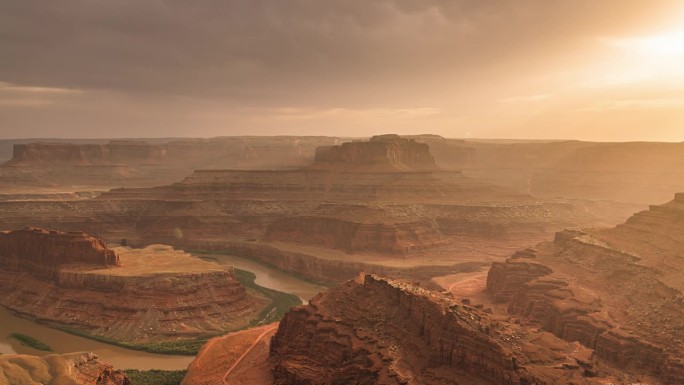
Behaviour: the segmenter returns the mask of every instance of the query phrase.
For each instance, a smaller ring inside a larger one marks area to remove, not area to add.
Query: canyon
[[[154,245],[143,249],[118,248],[108,249],[102,240],[83,233],[68,233],[33,228],[0,233],[0,265],[4,268],[0,272],[0,305],[19,315],[58,327],[137,346],[147,343],[176,343],[247,326],[267,303],[265,299],[248,292],[237,280],[232,269],[197,258],[167,246]]]
[[[510,317],[493,315],[488,311],[471,306],[467,300],[428,290],[409,282],[365,274],[317,296],[307,305],[292,309],[280,322],[269,343],[261,338],[272,334],[268,327],[247,332],[235,333],[214,340],[205,347],[192,365],[183,385],[218,383],[266,385],[308,384],[313,385],[340,384],[472,384],[476,385],[505,384],[632,384],[640,382],[635,376],[627,375],[595,358],[592,350],[574,342],[567,342],[545,331],[525,327],[512,321]],[[250,346],[240,358],[229,347],[237,345]],[[217,364],[206,373],[217,373],[212,377],[202,377],[208,361]]]
[[[0,166],[0,282],[0,304],[16,314],[58,328],[138,348],[194,343],[255,325],[260,326],[211,339],[196,358],[184,383],[287,384],[629,384],[670,385],[684,382],[683,266],[684,193],[663,205],[679,188],[680,144],[643,143],[535,142],[457,140],[427,135],[410,136],[382,135],[360,140],[320,137],[228,138],[150,141],[122,140],[94,143],[15,143],[13,158]],[[269,298],[238,280],[239,272],[229,266],[233,257],[334,288],[287,313],[279,324],[261,326]]]
[[[661,205],[653,205],[647,210],[637,213],[621,225],[604,229],[568,230],[557,233],[553,242],[543,243],[526,252],[515,255],[504,262],[497,262],[492,265],[487,278],[487,291],[494,301],[507,303],[509,313],[528,321],[568,341],[577,341],[594,350],[597,357],[627,370],[657,377],[665,384],[678,384],[684,382],[684,325],[682,321],[684,313],[684,286],[682,256],[684,249],[681,234],[684,229],[684,194],[677,194],[671,202]]]
[[[393,135],[381,135],[370,139],[320,147],[313,162],[297,169],[253,170],[198,170],[179,182],[155,187],[115,188],[91,198],[70,200],[0,200],[0,227],[12,229],[28,224],[49,228],[86,231],[112,242],[125,242],[131,245],[167,244],[184,249],[226,251],[253,258],[317,281],[341,283],[364,271],[399,277],[413,276],[425,282],[436,274],[456,273],[503,258],[519,248],[542,241],[567,226],[606,226],[618,223],[643,206],[603,201],[555,199],[539,199],[511,188],[499,186],[467,176],[460,172],[440,169],[427,144]]]
[[[386,143],[393,140],[392,135],[384,135],[360,148],[355,143],[341,144],[350,138],[299,136],[262,137],[225,137],[202,139],[57,140],[38,142],[27,140],[0,141],[0,180],[0,194],[24,194],[37,191],[49,193],[99,192],[118,187],[146,187],[164,185],[179,181],[197,170],[241,169],[245,170],[317,167],[347,169],[385,171],[416,170],[433,171],[436,166],[444,170],[461,171],[464,175],[493,184],[507,187],[544,199],[556,198],[606,200],[643,205],[666,202],[673,193],[684,190],[681,174],[684,163],[684,144],[648,142],[604,143],[576,141],[525,141],[450,139],[434,135],[401,136],[422,145],[429,145],[429,154],[423,150],[406,153],[401,144],[394,143],[393,162],[388,161]]]

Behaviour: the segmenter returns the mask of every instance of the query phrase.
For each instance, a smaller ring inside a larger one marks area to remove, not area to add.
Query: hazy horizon
[[[227,2],[211,0],[189,3],[169,0],[102,2],[80,0],[62,4],[33,1],[0,2],[0,139],[47,138],[153,138],[239,136],[308,135],[363,137],[385,133],[409,135],[427,132],[449,138],[610,141],[684,141],[684,2],[671,0],[643,1],[496,1],[490,2],[429,0],[418,3],[406,0],[292,2],[232,0]]]

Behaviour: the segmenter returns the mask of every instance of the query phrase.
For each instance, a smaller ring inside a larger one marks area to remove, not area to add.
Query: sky
[[[210,137],[232,135],[305,135],[366,136],[382,133],[417,134],[429,133],[455,138],[576,139],[602,141],[684,141],[684,0],[247,0],[21,0],[0,0],[0,138]]]

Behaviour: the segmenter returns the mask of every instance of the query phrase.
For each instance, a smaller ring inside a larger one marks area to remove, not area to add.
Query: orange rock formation
[[[610,376],[610,370],[593,361],[590,350],[559,340],[547,333],[535,332],[477,310],[445,296],[415,286],[366,274],[363,283],[350,282],[317,297],[308,305],[294,309],[284,317],[271,344],[271,355],[274,365],[275,385],[312,384],[497,384],[625,384],[630,382]]]
[[[102,241],[86,234],[29,229],[0,233],[0,304],[21,315],[123,341],[136,342],[174,340],[230,330],[246,326],[257,315],[263,301],[248,294],[235,277],[232,269],[208,262],[167,247],[154,246],[141,250],[120,249],[118,258],[114,251],[106,248]]]
[[[597,357],[613,363],[624,370],[658,377],[666,384],[684,384],[684,274],[684,240],[681,235],[684,230],[684,196],[678,194],[673,202],[636,214],[623,224],[611,229],[597,230],[570,230],[558,233],[553,242],[539,245],[536,251],[492,266],[488,275],[487,290],[494,299],[508,301],[508,312],[527,319],[567,341],[577,341],[595,350]]]

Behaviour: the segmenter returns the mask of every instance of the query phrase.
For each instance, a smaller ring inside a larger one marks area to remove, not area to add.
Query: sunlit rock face
[[[360,283],[352,281],[318,296],[305,306],[294,309],[284,317],[271,344],[271,359],[275,366],[273,370],[276,385],[314,384],[318,385],[347,384],[423,384],[427,385],[484,384],[627,384],[603,372],[592,359],[590,350],[555,338],[548,333],[536,332],[470,307],[442,294],[429,291],[408,283],[366,274]]]

